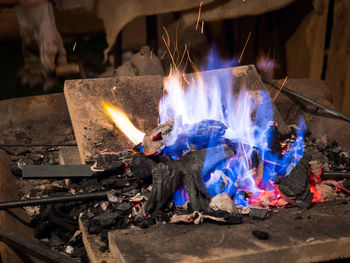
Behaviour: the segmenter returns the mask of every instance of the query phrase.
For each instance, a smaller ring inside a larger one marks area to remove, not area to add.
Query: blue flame
[[[174,128],[166,143],[164,153],[172,156],[176,159],[185,154],[193,145],[198,148],[207,148],[206,156],[202,173],[203,179],[211,197],[224,192],[231,196],[236,205],[249,205],[245,193],[250,192],[253,199],[257,197],[261,191],[274,189],[275,176],[286,176],[303,155],[305,124],[301,119],[299,129],[294,139],[289,141],[288,145],[281,146],[276,133],[278,129],[273,121],[273,105],[268,93],[264,90],[248,90],[243,87],[237,90],[231,71],[227,69],[223,75],[222,71],[219,78],[214,74],[205,74],[189,80],[188,86],[184,88],[181,74],[173,71],[164,83],[167,95],[162,98],[159,107],[161,124],[174,118]],[[256,172],[253,168],[252,158],[254,152],[258,152],[264,167],[262,178],[257,178]],[[232,156],[226,156],[220,139],[228,140],[236,145],[236,153]],[[182,187],[174,194],[174,202],[178,205],[184,204],[189,198]],[[230,65],[230,63],[222,63],[218,57],[214,55],[208,59],[208,68],[212,69],[220,65]],[[223,162],[214,164],[211,159],[214,150],[216,155],[221,154]],[[206,125],[211,128],[206,133],[205,129]]]

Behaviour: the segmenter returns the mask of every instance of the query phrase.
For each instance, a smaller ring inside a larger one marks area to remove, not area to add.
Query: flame
[[[129,139],[132,142],[136,145],[142,142],[143,139],[145,134],[134,126],[125,113],[116,107],[111,104],[102,101],[102,105],[104,109],[105,114],[109,116],[113,121],[115,124]]]
[[[184,81],[181,73],[176,67],[165,80],[164,85],[166,92],[159,104],[160,122],[164,123],[172,119],[174,120],[174,127],[169,137],[165,143],[163,153],[177,159],[192,148],[188,145],[192,143],[199,149],[205,144],[207,149],[202,174],[205,185],[211,197],[224,192],[233,197],[233,201],[238,205],[249,205],[245,196],[247,192],[251,193],[250,202],[259,199],[262,191],[275,191],[274,183],[276,175],[281,176],[286,176],[301,158],[304,152],[304,145],[303,132],[306,128],[305,123],[301,120],[299,124],[300,129],[290,145],[285,145],[283,154],[271,151],[273,144],[272,138],[276,138],[277,126],[273,120],[273,101],[265,90],[250,90],[243,87],[237,91],[232,73],[228,70],[221,72],[220,76],[213,74],[201,75],[199,71],[195,69],[195,73],[188,81]],[[195,136],[199,123],[211,121],[216,121],[226,127],[224,135],[212,134],[200,137],[196,140],[189,143],[183,144],[181,139],[176,140],[185,134],[189,136],[192,132]],[[221,136],[227,140],[238,143],[236,155],[226,156],[222,145],[215,144],[217,141],[215,136]],[[262,171],[262,177],[257,185],[254,179],[255,175],[251,160],[254,151],[258,152],[264,167]],[[222,62],[213,52],[208,59],[207,69],[214,69],[218,66],[230,66],[236,61],[228,62]],[[174,202],[178,204],[186,202],[183,191],[179,190],[174,197]],[[211,160],[213,155],[222,157],[223,163],[216,163]]]

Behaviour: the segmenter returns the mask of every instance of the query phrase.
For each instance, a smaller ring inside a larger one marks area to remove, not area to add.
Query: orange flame
[[[145,133],[144,133],[136,128],[129,119],[127,115],[122,111],[116,107],[108,103],[102,101],[102,105],[104,109],[105,114],[109,116],[113,121],[118,128],[136,145],[142,142],[144,137]]]

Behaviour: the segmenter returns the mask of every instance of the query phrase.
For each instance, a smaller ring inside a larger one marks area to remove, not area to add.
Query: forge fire
[[[174,71],[164,82],[165,96],[161,98],[159,105],[160,126],[149,134],[145,135],[131,124],[130,120],[116,108],[105,103],[103,105],[106,112],[113,120],[116,125],[134,144],[144,141],[136,146],[141,151],[140,155],[148,165],[132,163],[130,170],[145,169],[143,177],[151,174],[157,185],[152,184],[151,199],[146,202],[145,212],[162,208],[172,194],[174,205],[180,207],[190,206],[194,211],[211,211],[209,201],[219,194],[226,201],[225,194],[230,197],[236,207],[253,207],[286,206],[288,198],[283,198],[274,181],[288,177],[304,154],[304,136],[306,129],[302,116],[299,121],[299,125],[288,134],[280,134],[277,123],[273,119],[273,102],[266,91],[247,87],[235,87],[232,73],[228,71],[218,77],[214,74],[204,78],[199,72],[188,81],[181,73]],[[309,208],[313,194],[305,187],[305,192],[309,193],[303,206]],[[195,185],[183,185],[192,181]],[[218,58],[209,58],[212,62]]]

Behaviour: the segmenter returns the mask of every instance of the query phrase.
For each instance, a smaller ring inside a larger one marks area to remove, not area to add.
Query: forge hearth
[[[82,163],[88,163],[95,174],[73,179],[67,185],[60,181],[60,193],[54,193],[57,197],[79,193],[99,194],[103,200],[80,201],[43,206],[39,213],[38,207],[32,209],[38,216],[35,225],[38,234],[44,234],[50,244],[77,254],[82,247],[82,239],[92,262],[115,262],[116,258],[124,262],[134,262],[142,260],[146,262],[163,261],[257,261],[270,262],[308,260],[318,261],[350,256],[345,248],[350,244],[349,210],[348,199],[344,194],[337,194],[336,190],[344,192],[348,184],[334,181],[325,181],[326,169],[328,177],[349,167],[350,157],[342,147],[319,136],[314,140],[306,139],[306,154],[295,167],[291,166],[289,176],[285,178],[276,178],[278,189],[263,190],[254,201],[251,192],[241,189],[233,195],[221,194],[212,197],[202,179],[206,156],[210,154],[212,163],[221,165],[227,161],[225,156],[244,155],[248,145],[241,141],[231,141],[223,136],[229,127],[214,118],[197,122],[184,128],[177,138],[175,147],[166,141],[176,125],[170,120],[159,127],[158,103],[163,94],[163,78],[156,76],[127,77],[67,81],[65,85],[65,96],[72,121]],[[301,112],[308,123],[318,119],[320,113],[313,113],[311,108],[303,114],[305,107],[280,93],[283,108],[278,99],[272,106],[275,123],[269,122],[269,129],[274,134],[270,146],[273,151],[280,152],[295,144],[298,127],[285,125],[283,118],[289,121]],[[234,77],[238,92],[244,86],[250,91],[251,99],[259,102],[258,89],[265,89],[253,65],[233,68],[202,72],[203,78],[214,76],[223,79],[228,74]],[[124,134],[115,127],[112,121],[103,111],[102,101],[119,107],[139,129],[146,133],[142,145],[134,146]],[[263,175],[264,164],[262,156],[256,148],[248,155],[251,162],[249,173],[258,185]],[[214,191],[220,191],[229,184],[221,167],[211,173],[222,181]],[[233,204],[232,199],[236,194],[249,203],[251,207]],[[190,199],[183,204],[175,202],[174,192]],[[43,226],[52,226],[53,232],[47,232]],[[73,243],[67,242],[73,235],[78,237]],[[312,204],[321,201],[321,197],[332,202]],[[50,210],[57,216],[46,217]],[[64,229],[57,226],[62,224],[57,215],[63,220]],[[268,89],[271,98],[276,91]],[[227,154],[222,156],[218,153],[223,149]],[[190,74],[185,77],[189,79],[196,77]],[[326,123],[329,117],[322,116]],[[191,135],[193,128],[198,132]],[[283,115],[289,112],[288,119]],[[337,179],[344,179],[340,174]],[[78,226],[82,232],[80,236]]]

